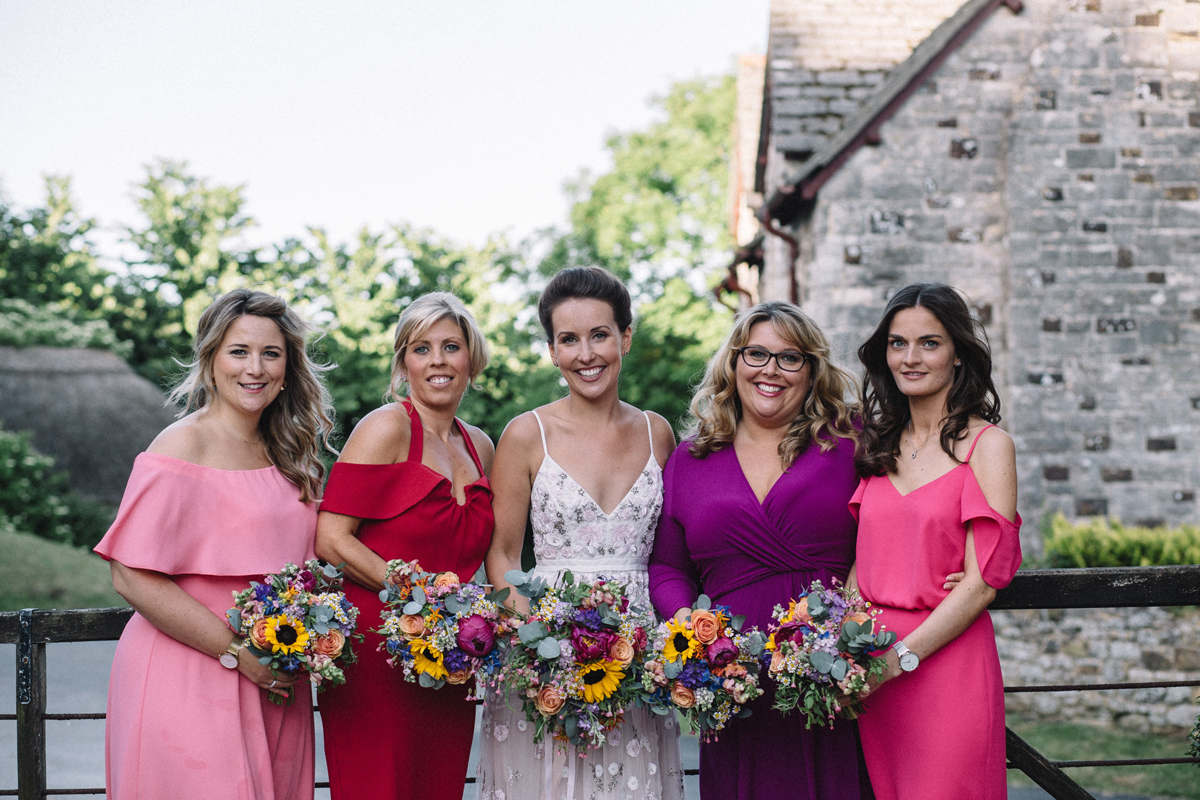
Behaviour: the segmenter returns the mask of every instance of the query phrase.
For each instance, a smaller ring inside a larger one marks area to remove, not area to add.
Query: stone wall
[[[1200,684],[1200,610],[1139,609],[1042,611],[991,611],[1006,686],[1167,681],[1191,681]],[[1200,685],[1190,687],[1101,691],[1006,694],[1006,711],[1009,715],[1041,721],[1063,721],[1114,726],[1144,732],[1177,734],[1191,730],[1200,708],[1194,703],[1200,695]]]
[[[1069,517],[1111,514],[1127,522],[1200,522],[1195,495],[1200,482],[1200,84],[1200,2],[1167,0],[1152,5],[1132,0],[1028,0],[1021,15],[1000,7],[881,129],[882,144],[860,150],[821,190],[813,209],[793,227],[802,245],[797,271],[803,304],[830,334],[840,355],[858,373],[854,350],[876,323],[891,292],[909,282],[935,280],[958,286],[970,296],[992,342],[1007,428],[1017,442],[1022,516],[1034,524],[1047,512],[1062,511]],[[762,292],[764,299],[785,296],[786,249],[770,236]],[[1026,525],[1025,546],[1037,549],[1036,525]]]

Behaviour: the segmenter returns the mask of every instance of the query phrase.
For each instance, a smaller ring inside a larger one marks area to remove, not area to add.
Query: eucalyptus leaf
[[[240,632],[242,623],[240,613],[237,609],[231,609],[227,611],[227,619],[229,627],[235,631]]]
[[[668,708],[657,705],[652,705],[651,709],[655,714],[662,715],[666,715],[670,712]]]
[[[730,625],[734,631],[741,632],[746,620],[746,615],[735,615],[731,620]]]
[[[324,635],[328,634],[330,629],[328,623],[322,620],[316,620],[313,624],[313,630],[319,635]]]
[[[848,620],[843,625],[842,634],[842,638],[848,641],[859,635],[862,625],[854,620]]]
[[[335,579],[341,576],[341,569],[330,564],[325,564],[322,569],[322,574],[329,579]]]
[[[843,659],[836,659],[833,664],[829,673],[832,678],[837,681],[843,680],[848,672],[849,668],[848,664]]]
[[[402,613],[409,615],[415,615],[420,613],[423,607],[423,603],[420,603],[415,600],[411,600],[402,608]]]
[[[561,647],[558,640],[548,636],[540,641],[537,648],[538,656],[544,660],[553,660],[558,658],[561,654]]]
[[[672,680],[676,678],[681,674],[684,665],[682,661],[672,661],[664,663],[663,668],[665,677]]]
[[[258,659],[259,663],[265,666],[269,666],[272,661],[272,656],[267,655],[261,657]]]
[[[579,732],[578,721],[574,716],[567,716],[564,722],[564,731],[569,738],[577,737]]]
[[[712,603],[710,598],[706,594],[701,594],[697,599],[695,605],[696,609],[708,610],[711,609]]]
[[[420,673],[418,679],[420,686],[426,688],[435,688],[438,682],[437,680],[427,673]]]
[[[752,711],[749,707],[745,706],[740,706],[738,711],[735,715],[739,718],[744,718],[752,716]]]
[[[835,657],[823,651],[815,650],[809,656],[809,661],[815,670],[823,674],[829,674],[835,662]]]
[[[414,586],[412,589],[412,600],[422,605],[424,605],[427,601],[426,592],[419,586]]]
[[[504,587],[503,589],[497,590],[485,595],[485,599],[498,604],[502,604],[507,600],[511,593],[510,587]]]
[[[563,572],[562,579],[562,586],[568,586],[573,585],[575,581],[574,575],[572,571],[568,569]]]
[[[523,645],[530,646],[547,636],[547,630],[542,622],[538,621],[532,621],[522,625],[517,628],[518,637]]]
[[[808,595],[808,603],[807,607],[810,617],[815,621],[820,621],[824,619],[828,616],[829,611],[817,593],[813,592]]]
[[[385,588],[379,592],[379,598],[382,602],[387,603],[391,598],[392,592],[390,586],[385,586]]]
[[[451,594],[446,596],[443,601],[448,611],[453,614],[459,614],[469,610],[470,605],[459,600],[455,595]]]

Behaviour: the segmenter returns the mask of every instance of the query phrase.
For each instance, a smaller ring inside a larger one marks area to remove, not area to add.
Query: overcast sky
[[[769,0],[512,0],[349,2],[62,0],[0,0],[0,196],[20,207],[43,201],[42,174],[70,174],[81,210],[111,229],[137,218],[130,189],[154,158],[186,159],[194,172],[223,184],[247,184],[248,211],[261,223],[250,239],[260,245],[301,233],[306,225],[322,225],[342,241],[362,227],[407,220],[466,242],[481,243],[489,233],[507,231],[516,236],[566,219],[562,183],[583,168],[605,169],[604,140],[609,133],[645,126],[653,117],[647,101],[677,80],[731,70],[738,53],[765,52]]]

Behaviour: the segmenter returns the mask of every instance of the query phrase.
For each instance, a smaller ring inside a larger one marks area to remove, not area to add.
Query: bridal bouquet
[[[808,593],[790,602],[787,608],[776,605],[773,616],[777,623],[772,625],[765,649],[770,654],[768,672],[778,683],[774,708],[784,713],[798,709],[805,717],[806,727],[829,725],[837,715],[852,719],[862,712],[860,695],[867,686],[868,678],[881,676],[887,667],[884,655],[872,655],[886,650],[896,641],[896,635],[876,624],[875,613],[859,593],[840,586],[826,589],[820,581],[814,581]],[[843,707],[838,697],[854,698]]]
[[[658,627],[652,649],[644,666],[641,683],[648,696],[647,704],[657,713],[664,714],[677,709],[693,732],[707,741],[715,741],[718,733],[733,716],[748,716],[750,711],[742,706],[764,693],[759,684],[760,657],[764,650],[765,636],[755,628],[743,632],[744,616],[732,616],[727,606],[714,606],[706,595],[700,595],[684,623],[671,619]]]
[[[352,663],[357,659],[346,641],[351,638],[362,639],[362,635],[355,633],[358,609],[346,599],[342,586],[340,569],[313,559],[300,566],[288,562],[279,573],[265,575],[262,583],[252,582],[249,588],[233,593],[234,605],[227,613],[227,622],[236,634],[244,637],[244,646],[264,664],[277,671],[291,675],[304,670],[319,692],[327,685],[339,685],[345,682],[345,676],[339,664]],[[294,692],[287,699],[272,693],[268,696],[275,704],[292,703]]]
[[[534,741],[541,742],[547,733],[582,750],[606,743],[606,734],[621,723],[625,709],[634,704],[643,693],[640,671],[648,643],[649,619],[639,610],[631,607],[623,584],[601,578],[589,583],[576,583],[570,570],[564,573],[558,586],[549,587],[544,580],[519,571],[509,571],[504,577],[523,595],[530,598],[530,614],[511,637],[508,657],[496,680],[510,686],[521,699],[527,719],[534,724]]]
[[[379,593],[387,607],[381,612],[381,626],[376,632],[385,638],[381,646],[388,654],[388,663],[393,667],[400,666],[405,681],[419,683],[422,687],[438,689],[446,684],[457,685],[466,683],[478,674],[494,671],[501,662],[496,640],[509,632],[508,620],[500,603],[508,593],[492,595],[481,585],[461,581],[454,572],[427,573],[414,561],[392,560],[388,562],[384,590]]]

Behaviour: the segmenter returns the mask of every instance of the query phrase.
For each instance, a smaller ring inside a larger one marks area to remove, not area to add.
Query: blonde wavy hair
[[[738,349],[748,343],[752,326],[769,321],[776,333],[809,357],[811,387],[779,448],[779,455],[786,470],[814,439],[823,451],[833,449],[836,437],[857,441],[855,423],[856,407],[845,400],[855,395],[855,382],[850,373],[833,363],[828,341],[817,325],[795,305],[779,300],[759,304],[739,314],[732,329],[708,364],[704,377],[696,391],[689,408],[693,421],[685,437],[691,439],[689,451],[697,458],[702,458],[732,443],[743,412],[736,381]]]
[[[399,402],[405,397],[404,360],[409,346],[420,338],[436,323],[444,319],[453,320],[460,328],[465,339],[469,360],[469,378],[472,385],[486,367],[490,359],[490,351],[482,330],[461,299],[451,293],[445,291],[428,293],[417,298],[402,312],[396,329],[389,387],[384,400]]]
[[[168,402],[182,404],[179,416],[207,407],[216,396],[214,365],[217,354],[229,328],[240,316],[251,315],[271,319],[278,327],[285,341],[285,389],[266,408],[259,419],[258,428],[269,459],[283,475],[300,489],[302,502],[309,503],[320,499],[326,469],[320,458],[321,446],[335,453],[328,440],[334,431],[332,400],[319,375],[336,365],[314,363],[307,351],[308,339],[315,329],[299,317],[281,298],[259,291],[238,289],[219,297],[201,315],[193,345],[193,360],[183,365],[188,371],[169,395]]]

